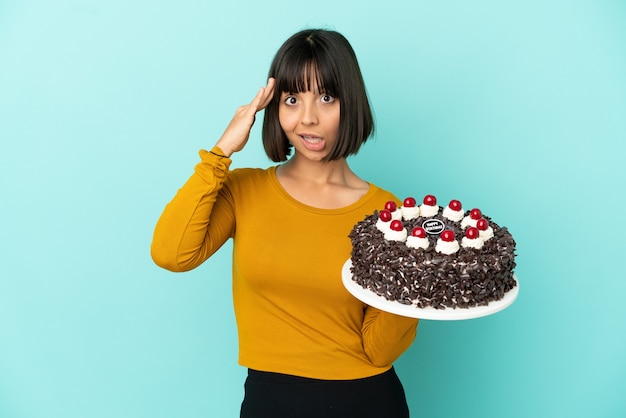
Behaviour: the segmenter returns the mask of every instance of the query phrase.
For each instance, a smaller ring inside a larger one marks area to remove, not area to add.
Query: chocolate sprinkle
[[[454,308],[468,308],[486,305],[490,302],[502,299],[506,293],[517,285],[512,273],[515,266],[515,251],[516,243],[506,227],[500,227],[488,217],[483,215],[493,229],[494,237],[486,241],[481,249],[466,248],[461,247],[457,253],[450,255],[440,254],[434,250],[439,235],[429,235],[430,246],[427,250],[409,248],[403,242],[387,241],[375,225],[379,215],[376,211],[356,224],[349,235],[352,242],[352,278],[359,285],[389,300],[421,308],[432,307],[437,309]],[[409,232],[416,226],[420,226],[427,219],[439,219],[444,223],[447,229],[451,229],[459,241],[464,234],[459,222],[453,222],[443,217],[440,213],[430,218],[421,217],[403,221],[404,226]]]

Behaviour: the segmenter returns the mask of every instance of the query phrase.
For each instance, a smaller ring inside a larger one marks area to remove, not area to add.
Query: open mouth
[[[300,135],[303,144],[305,148],[311,151],[318,152],[324,150],[325,146],[325,140],[321,137],[309,135]]]
[[[301,136],[303,139],[305,141],[312,144],[317,144],[321,142],[322,140],[322,139],[318,137],[308,136]]]

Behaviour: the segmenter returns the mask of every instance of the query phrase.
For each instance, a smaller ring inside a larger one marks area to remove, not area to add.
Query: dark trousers
[[[320,380],[267,372],[249,370],[245,385],[245,395],[241,408],[240,418],[405,418],[409,416],[404,390],[393,368],[386,372],[372,377],[352,380]]]

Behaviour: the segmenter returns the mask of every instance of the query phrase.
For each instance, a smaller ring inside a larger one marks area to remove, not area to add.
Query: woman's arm
[[[235,224],[232,201],[227,188],[223,188],[231,160],[217,155],[221,153],[221,149],[215,147],[210,151],[200,151],[201,161],[196,167],[194,173],[165,208],[155,228],[151,249],[151,255],[156,264],[166,269],[178,272],[191,270],[199,265],[216,252],[232,234]]]
[[[381,311],[372,307],[367,307],[366,309],[362,331],[363,339],[363,343],[366,354],[374,366],[383,367],[392,364],[403,352],[407,350],[414,340],[417,331],[418,319],[405,317]]]
[[[261,87],[255,97],[249,104],[239,107],[231,121],[213,149],[209,151],[201,151],[200,155],[202,160],[195,168],[195,172],[166,207],[156,226],[151,247],[151,255],[156,264],[171,271],[186,271],[197,267],[221,247],[226,240],[233,234],[235,222],[232,198],[228,193],[228,189],[223,187],[231,161],[229,156],[245,147],[257,112],[265,108],[272,98],[274,89],[274,79],[269,79],[266,87]]]

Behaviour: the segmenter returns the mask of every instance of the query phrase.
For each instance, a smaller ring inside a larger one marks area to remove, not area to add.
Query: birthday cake
[[[407,197],[399,208],[394,201],[387,202],[384,207],[367,216],[355,225],[349,235],[352,243],[351,264],[352,279],[362,287],[388,300],[421,308],[431,307],[436,309],[457,308],[468,308],[487,305],[493,301],[497,301],[518,284],[514,276],[516,243],[507,228],[499,225],[477,208],[465,211],[458,200],[451,200],[445,208],[438,205],[435,196],[427,195],[420,206],[413,197]]]

